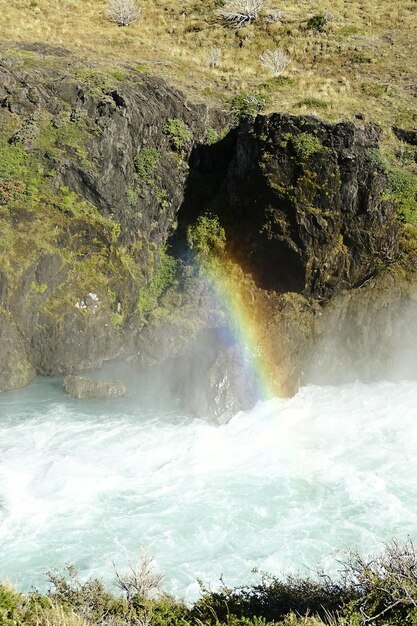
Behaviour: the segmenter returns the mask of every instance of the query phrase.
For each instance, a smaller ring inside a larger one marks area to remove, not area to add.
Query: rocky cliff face
[[[257,283],[265,289],[301,292],[327,297],[342,289],[356,286],[371,276],[381,264],[396,257],[398,250],[398,222],[395,206],[383,197],[387,182],[385,174],[373,162],[380,135],[378,127],[370,124],[360,128],[348,123],[330,125],[313,118],[298,118],[281,114],[274,114],[266,117],[258,116],[254,121],[241,124],[217,201],[219,215],[227,227],[233,254],[245,268],[254,275]],[[196,160],[196,169],[204,173],[209,170],[207,154]],[[206,205],[213,211],[212,196]]]
[[[248,314],[260,328],[259,345],[268,345],[270,375],[289,393],[305,378],[305,364],[309,358],[309,372],[326,370],[325,330],[332,324],[345,350],[345,359],[355,360],[365,341],[372,346],[385,337],[394,315],[413,295],[414,274],[399,257],[399,224],[394,203],[385,198],[386,175],[374,162],[380,133],[376,126],[330,125],[314,119],[275,114],[242,123],[230,130],[228,116],[186,103],[181,95],[162,82],[130,69],[123,71],[86,64],[63,51],[33,47],[3,53],[0,62],[0,391],[25,385],[35,374],[60,375],[98,368],[105,361],[116,358],[134,360],[142,370],[157,367],[183,372],[183,379],[169,378],[196,414],[213,414],[220,421],[240,408],[249,406],[256,399],[255,381],[248,379],[232,326],[231,314],[190,258],[185,242],[186,228],[205,212],[216,215],[226,231],[228,264],[239,269],[236,285],[248,306]],[[402,268],[393,279],[372,278],[393,261]],[[368,332],[378,316],[377,331]],[[373,298],[380,289],[383,300]]]
[[[20,380],[23,385],[35,370],[43,374],[61,374],[98,367],[104,360],[126,353],[130,339],[126,335],[141,327],[137,302],[142,298],[144,316],[156,296],[147,289],[164,255],[164,245],[176,225],[176,215],[182,200],[187,171],[187,155],[194,142],[202,141],[210,121],[206,106],[188,106],[181,95],[162,82],[129,70],[125,72],[84,64],[61,50],[29,46],[3,55],[0,64],[0,203],[2,230],[0,253],[2,264],[0,279],[0,306],[3,311],[3,325],[13,325],[8,337],[19,337],[20,350],[16,345],[14,361],[19,353],[34,366],[21,368],[28,374]],[[211,124],[220,123],[213,113]],[[9,388],[9,383],[3,381],[1,388]],[[14,365],[16,386],[19,378]]]
[[[316,319],[314,342],[303,365],[304,381],[320,384],[336,384],[358,380],[373,381],[380,379],[387,380],[415,379],[417,375],[415,322],[417,314],[417,267],[415,255],[409,255],[394,263],[358,289],[345,291],[321,308],[321,315]]]

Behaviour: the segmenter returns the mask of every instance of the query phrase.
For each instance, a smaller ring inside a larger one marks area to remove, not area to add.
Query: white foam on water
[[[248,583],[253,566],[278,574],[292,572],[308,573],[310,568],[329,567],[337,551],[355,547],[367,552],[381,547],[380,542],[392,537],[417,539],[417,382],[354,384],[337,387],[305,387],[291,400],[271,400],[233,418],[229,424],[219,427],[169,411],[145,409],[133,398],[106,403],[79,403],[64,396],[54,381],[40,380],[26,390],[0,395],[0,496],[6,503],[6,512],[0,514],[0,579],[8,578],[23,590],[34,586],[45,590],[45,571],[73,562],[83,574],[113,578],[112,561],[121,568],[136,557],[140,546],[148,547],[165,573],[167,589],[191,600],[198,594],[197,578],[215,586],[221,574],[228,585]]]

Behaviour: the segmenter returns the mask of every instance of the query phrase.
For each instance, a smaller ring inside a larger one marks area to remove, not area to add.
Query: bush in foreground
[[[273,626],[417,626],[417,549],[411,541],[403,543],[392,541],[386,545],[383,553],[375,558],[365,558],[357,553],[352,553],[340,565],[339,575],[334,579],[322,573],[313,578],[288,578],[284,580],[263,574],[258,584],[249,587],[229,588],[223,585],[217,592],[202,589],[202,597],[191,607],[159,590],[160,576],[154,569],[150,560],[129,569],[128,575],[115,573],[125,597],[111,594],[97,578],[81,582],[75,569],[69,566],[64,574],[54,572],[47,574],[52,587],[45,596],[34,592],[23,596],[8,585],[0,585],[0,626]]]

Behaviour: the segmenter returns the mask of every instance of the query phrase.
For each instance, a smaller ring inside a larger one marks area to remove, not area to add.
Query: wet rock
[[[36,372],[28,356],[24,339],[10,315],[0,309],[0,392],[17,389],[23,387],[31,382],[36,377]]]
[[[188,414],[219,424],[227,423],[238,411],[250,409],[259,398],[258,382],[249,362],[227,328],[215,328],[199,332],[191,348],[182,355],[166,362],[160,370],[160,377],[171,385],[171,392],[175,394]]]
[[[314,341],[303,363],[304,372],[303,383],[312,382],[316,384],[338,384],[352,382],[356,380],[373,381],[382,379],[394,381],[417,378],[417,337],[415,331],[415,321],[417,317],[417,274],[416,259],[409,258],[407,262],[407,275],[403,263],[394,264],[375,278],[357,289],[344,292],[324,305],[314,323]]]
[[[95,399],[121,397],[126,394],[127,390],[123,383],[116,381],[103,381],[81,376],[69,375],[64,378],[63,383],[64,391],[69,395],[75,398],[82,399]]]
[[[387,182],[386,175],[371,157],[377,147],[381,130],[374,124],[358,127],[351,123],[329,124],[312,117],[300,117],[274,113],[241,123],[237,130],[215,146],[197,146],[190,161],[191,170],[185,199],[178,218],[180,227],[196,220],[196,211],[217,213],[227,233],[228,249],[262,289],[303,293],[327,298],[344,289],[355,287],[375,273],[381,264],[397,257],[399,227],[395,205],[384,197]]]
[[[36,328],[33,329],[29,344],[32,360],[36,367],[38,373],[45,375],[62,375],[97,369],[107,360],[117,357],[123,353],[124,347],[123,333],[109,321],[107,312],[101,309],[81,310],[74,305],[68,310],[64,303],[57,303],[57,307],[53,314],[46,312],[41,312],[38,318]]]
[[[255,377],[248,359],[245,359],[239,346],[235,345],[220,353],[208,373],[205,388],[192,401],[194,413],[201,417],[208,415],[219,424],[227,423],[238,411],[251,409],[259,397]]]
[[[175,153],[164,130],[169,119],[182,120],[196,143],[204,139],[208,117],[207,106],[188,105],[183,95],[160,79],[126,71],[126,80],[113,78],[104,68],[80,61],[65,50],[50,46],[22,44],[22,48],[33,53],[33,61],[29,69],[2,46],[0,52],[0,126],[5,129],[0,139],[13,150],[30,153],[31,167],[44,173],[40,208],[34,191],[31,206],[9,202],[26,188],[27,180],[0,181],[1,216],[11,233],[19,233],[13,252],[0,250],[0,306],[9,313],[20,331],[25,353],[39,374],[64,375],[98,368],[107,360],[138,353],[134,339],[143,326],[136,313],[139,295],[149,284],[160,263],[161,251],[176,226],[176,215],[183,198],[188,169],[186,163],[192,142],[179,154]],[[142,152],[157,156],[152,166],[139,168],[137,158]],[[5,352],[4,372],[12,371],[14,362],[10,352]],[[225,114],[211,112],[210,125],[224,123]],[[16,116],[15,124],[9,124],[11,112]]]

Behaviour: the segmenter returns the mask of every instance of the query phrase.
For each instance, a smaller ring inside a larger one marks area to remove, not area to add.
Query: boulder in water
[[[74,398],[83,399],[93,399],[115,397],[119,397],[124,396],[127,390],[123,383],[116,381],[103,381],[81,376],[69,375],[63,379],[63,387],[65,392]]]
[[[220,424],[227,423],[238,411],[251,409],[257,400],[256,382],[238,346],[234,344],[218,352],[216,359],[208,368],[204,375],[197,375],[191,378],[192,384],[188,387],[188,392],[183,399],[186,406],[195,416],[205,418]],[[193,373],[198,371],[194,368]]]

